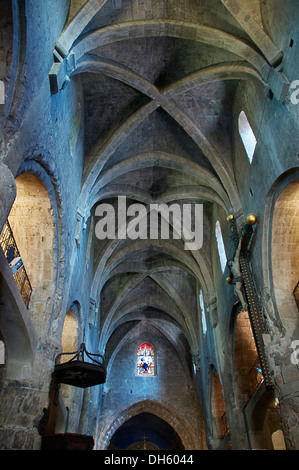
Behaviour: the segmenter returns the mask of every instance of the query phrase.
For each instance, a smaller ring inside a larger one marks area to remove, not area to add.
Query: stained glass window
[[[137,354],[137,375],[142,376],[153,376],[154,374],[154,349],[151,345],[147,343],[143,343],[138,347]]]

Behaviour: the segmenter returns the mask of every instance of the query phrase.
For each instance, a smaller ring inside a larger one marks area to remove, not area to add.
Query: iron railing
[[[16,258],[21,257],[20,253],[17,246],[11,227],[7,220],[4,226],[0,235],[0,245],[8,262],[10,265]],[[19,289],[24,302],[28,309],[32,291],[32,287],[24,265],[22,267],[14,274],[14,278],[17,285]]]

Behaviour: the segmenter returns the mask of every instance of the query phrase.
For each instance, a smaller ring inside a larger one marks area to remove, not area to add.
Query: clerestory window
[[[238,122],[239,129],[239,133],[241,137],[244,146],[250,163],[252,163],[254,153],[257,142],[253,131],[250,125],[246,115],[244,111],[241,111]]]
[[[218,221],[217,220],[215,228],[215,232],[217,243],[218,250],[220,261],[222,271],[223,273],[226,267],[227,261],[227,259],[224,244],[221,229],[220,222]]]
[[[200,291],[199,300],[201,311],[201,316],[202,324],[203,334],[206,334],[207,330],[206,318],[205,311],[205,307],[204,303],[203,294],[201,290]]]

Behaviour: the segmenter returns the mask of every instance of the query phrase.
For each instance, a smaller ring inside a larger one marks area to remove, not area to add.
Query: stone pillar
[[[279,402],[279,409],[281,421],[281,428],[283,432],[285,440],[287,450],[299,450],[299,376],[297,368],[294,376],[295,379],[295,375],[298,379],[290,382],[281,384],[277,389]]]
[[[0,231],[1,231],[7,219],[16,196],[16,188],[15,179],[13,175],[7,166],[0,161]]]
[[[226,410],[229,424],[229,428],[230,438],[232,450],[250,450],[250,445],[248,431],[246,428],[246,417],[241,407],[238,403],[237,405],[232,389],[229,398],[230,402],[226,401],[227,405]]]
[[[265,339],[270,364],[273,372],[274,382],[274,393],[279,402],[278,409],[280,416],[280,423],[281,429],[284,435],[285,443],[288,450],[299,450],[299,353],[299,333],[298,329],[291,330],[293,323],[293,318],[288,324],[288,331],[281,326],[275,331],[274,325],[272,329],[275,333]]]
[[[17,381],[7,381],[2,388],[0,395],[0,450],[30,450],[39,449],[40,443],[40,437],[38,431],[38,424],[42,416],[43,404],[40,403],[47,395],[30,383],[23,381],[21,382]]]

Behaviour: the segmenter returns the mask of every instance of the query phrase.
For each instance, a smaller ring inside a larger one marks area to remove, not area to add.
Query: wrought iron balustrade
[[[10,225],[7,220],[4,226],[0,235],[0,245],[9,264],[12,268],[14,260],[15,261],[21,260],[21,256],[19,251]],[[14,274],[14,278],[17,285],[19,289],[24,302],[27,308],[28,308],[32,292],[32,287],[24,265],[21,262],[21,266]]]

